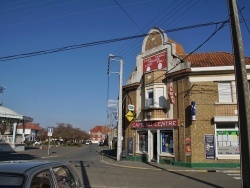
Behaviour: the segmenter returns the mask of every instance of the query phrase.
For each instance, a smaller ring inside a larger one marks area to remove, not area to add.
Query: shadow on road
[[[40,158],[39,156],[27,154],[22,154],[15,152],[0,152],[0,161],[7,161],[22,160],[31,160]]]

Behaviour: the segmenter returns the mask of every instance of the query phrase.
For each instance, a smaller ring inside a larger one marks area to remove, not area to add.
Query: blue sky
[[[220,22],[228,19],[228,11],[227,0],[115,0],[41,0],[37,1],[27,0],[0,0],[0,58],[15,55],[75,45],[101,41],[144,34],[154,27],[158,27],[166,31],[178,28],[212,22]],[[108,93],[108,83],[107,70],[109,53],[123,57],[124,63],[123,82],[125,82],[136,65],[136,57],[140,52],[143,38],[135,39],[97,45],[67,51],[5,61],[0,61],[0,84],[6,88],[0,96],[0,101],[4,106],[24,115],[34,118],[34,122],[39,124],[44,128],[57,125],[57,123],[68,123],[87,132],[96,125],[104,125],[108,123],[107,114],[107,99],[117,99],[119,82],[117,73],[110,75],[110,85]],[[168,37],[182,44],[186,53],[190,53],[206,40],[216,29],[216,25],[165,33]],[[210,52],[219,51],[232,52],[230,25],[227,24],[196,52]],[[245,56],[250,57],[250,0],[236,0],[246,22],[241,24],[241,29]],[[112,71],[119,71],[119,62],[112,62]]]

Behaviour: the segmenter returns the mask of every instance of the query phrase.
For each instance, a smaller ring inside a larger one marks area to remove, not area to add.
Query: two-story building
[[[143,41],[141,53],[136,58],[136,66],[123,88],[123,150],[126,151],[127,159],[134,160],[138,160],[150,162],[155,161],[159,163],[165,162],[173,164],[192,167],[213,166],[239,166],[240,161],[238,117],[237,106],[233,54],[224,52],[211,52],[186,54],[182,46],[176,42],[168,38],[166,34],[159,28],[152,28]],[[130,123],[126,118],[126,114],[129,112],[128,105],[134,105],[134,118]],[[250,58],[245,58],[248,77],[250,80]]]

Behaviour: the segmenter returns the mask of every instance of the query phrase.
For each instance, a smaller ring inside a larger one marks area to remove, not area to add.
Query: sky
[[[5,89],[0,95],[0,104],[20,114],[34,118],[33,122],[38,124],[42,127],[56,127],[58,123],[70,124],[74,127],[88,132],[92,128],[98,125],[106,125],[110,123],[107,113],[107,105],[109,100],[117,100],[119,84],[119,71],[120,65],[119,60],[111,62],[110,69],[113,73],[108,77],[107,72],[109,55],[113,54],[122,58],[124,62],[122,79],[123,86],[136,65],[136,57],[141,51],[143,38],[139,37],[132,39],[120,40],[128,37],[137,36],[148,33],[153,27],[157,27],[165,31],[168,37],[182,45],[186,53],[213,52],[221,51],[232,53],[232,46],[229,22],[198,49],[196,48],[206,41],[221,24],[217,24],[201,27],[192,27],[192,29],[184,29],[185,27],[202,24],[222,22],[228,20],[228,0],[222,0],[86,0],[0,0],[0,7],[0,83]],[[250,57],[250,0],[236,0],[240,11],[239,17],[242,21],[240,25],[245,56]],[[29,54],[28,57],[16,56],[21,54]],[[75,49],[61,50],[65,47],[72,47]],[[35,52],[47,52],[51,50],[48,54]],[[15,58],[5,59],[11,55]],[[54,49],[59,49],[55,53]]]

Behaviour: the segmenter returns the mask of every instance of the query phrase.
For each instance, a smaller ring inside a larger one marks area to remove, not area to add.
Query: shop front
[[[174,128],[178,126],[178,120],[172,119],[174,120],[170,120],[148,121],[135,121],[131,123],[131,127],[135,132],[135,142],[134,146],[135,150],[134,155],[138,156],[142,156],[147,162],[155,162],[159,163],[161,159],[162,158],[166,157],[170,157],[174,158]]]

